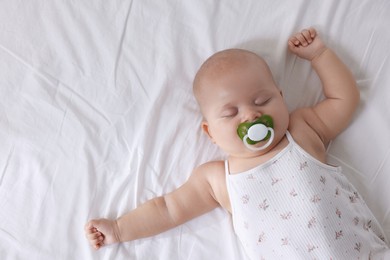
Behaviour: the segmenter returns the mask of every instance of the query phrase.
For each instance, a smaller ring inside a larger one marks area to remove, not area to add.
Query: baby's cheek
[[[215,138],[218,144],[222,145],[223,146],[224,146],[230,142],[231,141],[231,137],[230,136],[227,132],[222,130],[222,131],[217,132]]]

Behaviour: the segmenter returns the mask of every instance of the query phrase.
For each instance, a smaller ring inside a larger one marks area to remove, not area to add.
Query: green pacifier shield
[[[261,124],[266,126],[267,127],[273,128],[273,120],[271,116],[267,115],[263,115],[255,121],[253,122],[245,122],[240,124],[237,129],[237,133],[241,140],[245,139],[244,138],[248,133],[249,128],[254,125]],[[268,131],[268,133],[265,138],[264,138],[261,140],[252,140],[249,138],[247,138],[247,143],[251,145],[253,145],[262,141],[266,140],[270,138],[271,135]]]

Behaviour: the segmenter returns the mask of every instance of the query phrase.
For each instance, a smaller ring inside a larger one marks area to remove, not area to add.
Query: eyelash
[[[228,115],[223,115],[222,118],[231,118],[237,115],[237,112],[234,112],[230,113],[226,114]]]
[[[255,99],[254,104],[257,106],[263,106],[267,104],[269,101],[270,103],[271,98],[268,98],[264,101],[257,102]],[[235,117],[238,113],[235,111],[231,113],[227,113],[227,115],[222,115],[222,118],[231,118]]]
[[[264,101],[259,102],[255,101],[254,104],[258,106],[262,106],[268,103],[271,99],[272,98],[269,98]]]

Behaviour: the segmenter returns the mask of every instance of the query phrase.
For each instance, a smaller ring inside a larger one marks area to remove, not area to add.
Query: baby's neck
[[[237,173],[244,172],[266,162],[272,158],[284,149],[289,143],[289,142],[286,136],[284,136],[279,142],[268,151],[264,154],[253,156],[242,157],[236,156],[229,156],[228,160],[229,162],[229,170],[231,174],[235,174]]]

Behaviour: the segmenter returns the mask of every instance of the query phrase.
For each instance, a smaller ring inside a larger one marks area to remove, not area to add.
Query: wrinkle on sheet
[[[350,129],[332,144],[330,152],[336,162],[345,165],[346,172],[367,196],[369,204],[382,222],[386,232],[390,234],[388,191],[389,145],[388,136],[379,139],[378,132],[390,133],[388,115],[388,45],[387,25],[390,2],[381,0],[312,1],[304,0],[292,2],[274,1],[256,1],[241,3],[233,0],[200,3],[173,0],[163,1],[52,1],[36,0],[32,2],[8,1],[0,4],[0,65],[3,73],[0,77],[0,93],[5,96],[0,107],[1,141],[0,174],[5,173],[0,178],[0,241],[0,255],[14,259],[244,259],[227,213],[220,209],[159,236],[139,241],[111,246],[97,252],[90,248],[83,234],[83,226],[88,219],[96,217],[116,218],[148,199],[168,192],[182,184],[195,166],[211,159],[223,159],[224,155],[209,142],[199,127],[201,118],[191,90],[193,76],[203,60],[217,50],[234,47],[248,48],[266,56],[291,107],[313,103],[321,97],[319,82],[308,64],[287,54],[285,43],[291,33],[310,25],[315,25],[353,70],[362,91],[363,104]],[[377,129],[368,129],[366,125],[377,125]]]
[[[5,174],[7,173],[7,169],[10,163],[10,161],[14,153],[14,150],[15,148],[16,147],[12,146],[10,151],[8,153],[7,158],[3,167],[2,172],[1,170],[0,183],[0,188],[1,188]]]
[[[121,32],[119,33],[120,35],[117,49],[117,53],[115,57],[114,68],[114,73],[113,71],[114,77],[113,82],[114,80],[114,86],[116,86],[119,63],[122,57],[122,53],[124,42],[125,37],[127,33],[130,16],[133,2],[131,1],[129,4],[127,13],[123,22]]]
[[[67,99],[69,98],[70,102],[67,102],[67,107],[64,108],[66,112],[70,107],[73,112],[75,116],[80,117],[79,115],[83,110],[86,111],[86,109],[81,108],[81,104],[85,104],[90,110],[94,111],[94,115],[90,118],[96,121],[96,115],[98,115],[106,124],[110,125],[112,124],[110,120],[101,109],[97,107],[97,105],[92,103],[91,101],[80,94],[74,89],[55,78],[47,73],[42,72],[14,53],[4,47],[5,46],[0,45],[0,48],[14,58],[19,62],[25,66],[46,83],[53,88],[56,89],[56,101],[62,103],[60,100],[64,97]],[[83,117],[82,115],[79,121],[83,121],[89,117],[85,115],[89,112],[85,112]],[[77,102],[73,101],[74,96],[79,99]],[[63,89],[65,89],[70,93],[64,93]],[[64,115],[63,120],[65,119],[66,113],[65,111]],[[89,124],[93,125],[92,120]],[[90,134],[94,133],[91,129]],[[75,107],[79,105],[79,108]],[[96,124],[97,126],[102,124]],[[96,127],[92,127],[92,129]]]
[[[60,3],[42,2],[37,3],[40,9],[27,3],[20,11],[18,17],[25,16],[25,20],[18,20],[17,26],[8,26],[12,28],[16,27],[20,30],[8,31],[1,35],[1,44],[32,67],[44,72],[75,91],[86,98],[93,100],[88,94],[97,89],[101,91],[107,89],[115,95],[115,88],[107,86],[114,83],[112,79],[117,72],[115,56],[122,50],[118,49],[123,43],[123,31],[117,29],[127,26],[127,20],[131,9],[132,1],[110,1],[110,3],[82,3],[66,2]],[[17,39],[17,46],[9,39]],[[117,95],[123,94],[122,88]],[[112,77],[105,77],[111,73]],[[37,16],[37,20],[31,21]],[[100,30],[95,30],[98,26]],[[34,49],[37,45],[38,49]]]
[[[4,238],[8,240],[9,240],[10,243],[20,245],[22,244],[20,240],[16,239],[18,238],[6,230],[2,228],[0,228],[0,232],[4,235],[4,234],[6,235],[1,237]]]

